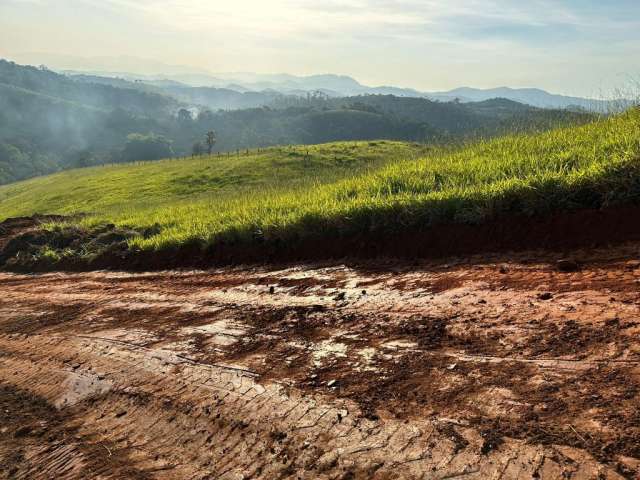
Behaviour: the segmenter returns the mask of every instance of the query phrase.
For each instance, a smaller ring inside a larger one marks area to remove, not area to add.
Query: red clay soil
[[[640,242],[628,242],[615,247],[450,257],[440,261],[370,261],[355,268],[339,264],[300,264],[290,268],[250,267],[197,271],[51,273],[39,275],[0,274],[0,460],[0,478],[290,479],[636,479],[640,471]]]

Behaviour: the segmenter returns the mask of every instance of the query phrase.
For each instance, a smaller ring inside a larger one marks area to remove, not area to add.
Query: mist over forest
[[[541,108],[498,96],[516,96],[533,104],[540,103],[540,91],[526,92],[506,89],[491,93],[468,90],[428,98],[428,94],[389,87],[370,90],[347,77],[323,76],[294,81],[290,78],[250,83],[221,85],[210,79],[212,86],[195,86],[175,80],[117,78],[92,74],[56,73],[44,67],[24,66],[0,59],[0,184],[66,169],[113,163],[188,156],[205,153],[234,152],[260,147],[295,144],[312,144],[342,140],[390,139],[424,143],[453,142],[471,138],[488,137],[515,131],[543,130],[564,124],[589,121],[593,117],[577,99],[566,96],[562,108]],[[208,132],[213,132],[212,142],[207,146]],[[483,101],[471,101],[479,95]]]

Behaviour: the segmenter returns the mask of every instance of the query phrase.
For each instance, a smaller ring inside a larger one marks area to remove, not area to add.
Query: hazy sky
[[[301,74],[334,73],[351,75],[367,85],[392,85],[429,90],[442,90],[464,85],[481,87],[508,86],[536,86],[560,93],[595,95],[640,74],[640,0],[230,0],[0,0],[0,56],[22,62],[58,63],[52,67],[118,66],[112,59],[95,57],[131,57],[120,63],[143,72],[162,68],[132,58],[151,60],[171,65],[184,65],[212,72],[246,71]],[[69,57],[95,58],[88,62]]]

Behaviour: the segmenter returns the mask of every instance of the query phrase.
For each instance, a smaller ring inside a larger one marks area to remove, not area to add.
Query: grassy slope
[[[0,221],[9,217],[42,213],[57,213],[61,214],[88,213],[93,214],[84,222],[91,224],[105,221],[126,222],[127,218],[132,225],[146,225],[155,223],[150,218],[166,217],[168,223],[175,223],[176,219],[167,218],[175,209],[194,208],[198,205],[214,205],[214,212],[220,213],[219,205],[229,203],[241,205],[250,204],[261,198],[275,195],[279,192],[311,189],[317,186],[378,169],[392,161],[415,159],[426,153],[429,147],[402,142],[379,141],[375,142],[341,142],[305,147],[271,148],[231,155],[178,159],[77,169],[6,185],[0,187]]]
[[[112,221],[120,225],[143,226],[158,224],[163,228],[157,236],[132,239],[132,244],[144,248],[162,248],[191,240],[247,242],[278,239],[292,241],[308,235],[352,235],[413,228],[444,222],[478,222],[506,213],[544,214],[556,210],[605,206],[640,201],[640,110],[591,124],[533,135],[510,136],[476,144],[454,151],[419,151],[417,147],[392,142],[350,144],[311,147],[313,162],[305,167],[302,157],[287,150],[270,149],[267,154],[219,161],[215,158],[77,170],[0,188],[0,217],[37,212],[46,213],[96,212],[85,223]],[[341,180],[348,172],[360,174]],[[370,165],[381,168],[365,172]],[[382,167],[386,160],[396,160]]]

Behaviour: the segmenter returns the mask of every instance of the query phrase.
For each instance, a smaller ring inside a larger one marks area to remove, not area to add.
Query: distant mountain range
[[[207,94],[207,89],[223,89],[228,92],[244,94],[251,93],[255,101],[257,94],[263,94],[269,102],[278,94],[303,96],[310,92],[319,92],[330,97],[340,97],[375,94],[422,98],[439,101],[446,101],[474,102],[502,98],[541,108],[578,108],[594,111],[606,111],[619,102],[554,94],[535,88],[514,88],[504,87],[489,89],[482,89],[463,87],[441,92],[422,92],[414,89],[389,86],[372,87],[364,85],[349,76],[327,74],[323,75],[299,76],[284,74],[274,75],[250,73],[224,73],[212,75],[196,73],[165,75],[142,75],[123,72],[83,72],[66,70],[62,73],[73,76],[88,75],[123,79],[161,88],[173,90],[174,94],[189,87],[198,87],[200,95],[221,97],[221,92]],[[235,101],[229,104],[209,105],[215,108],[235,108]],[[239,102],[238,108],[249,106],[246,102]]]
[[[579,107],[591,110],[600,110],[607,107],[611,102],[602,100],[593,99],[552,94],[543,90],[534,88],[522,88],[516,89],[507,87],[503,87],[490,89],[480,89],[464,87],[440,93],[441,95],[452,96],[469,101],[482,101],[497,98],[503,98],[523,103],[542,108],[558,108]]]
[[[546,130],[560,125],[582,123],[594,119],[592,114],[567,110],[541,109],[506,99],[493,99],[480,102],[434,101],[414,91],[381,88],[371,89],[349,78],[327,75],[311,77],[236,75],[218,80],[228,87],[192,86],[177,78],[92,75],[87,73],[62,75],[46,68],[20,65],[0,59],[0,184],[68,168],[125,161],[189,155],[211,129],[217,133],[216,152],[278,145],[311,144],[342,140],[369,140],[388,139],[428,143],[455,142],[465,138],[487,138],[508,132]],[[317,94],[318,87],[334,92],[334,96]]]
[[[415,89],[392,86],[373,87],[362,84],[350,76],[329,74],[305,76],[285,74],[260,74],[251,72],[209,73],[205,67],[198,68],[189,66],[164,64],[158,61],[133,57],[101,57],[89,58],[31,52],[17,55],[25,63],[38,64],[43,63],[57,71],[70,75],[90,75],[125,79],[161,88],[200,87],[211,89],[226,89],[233,100],[207,105],[212,108],[241,108],[259,101],[260,94],[264,94],[265,101],[271,101],[275,94],[304,96],[309,92],[320,92],[330,97],[340,97],[373,94],[391,95],[403,97],[417,97],[446,102],[456,100],[464,103],[499,98],[504,98],[540,108],[579,108],[594,111],[607,111],[628,106],[630,101],[612,101],[554,94],[535,88],[513,88],[505,87],[486,89],[463,87],[448,91],[432,92],[419,91]],[[224,92],[213,92],[199,91],[198,96],[225,98]],[[251,93],[251,101],[237,97],[236,93]]]

